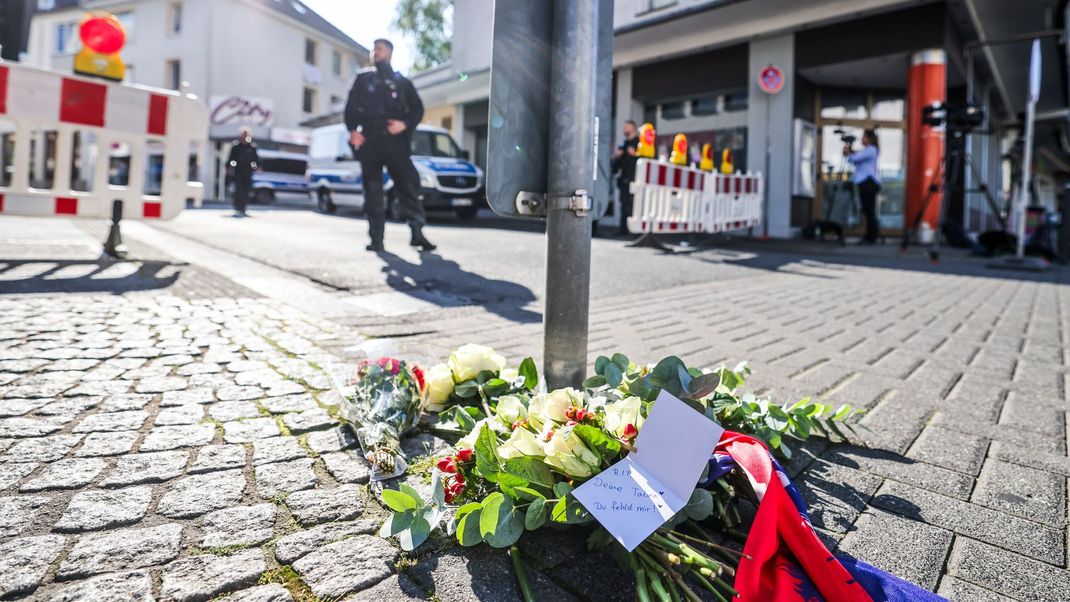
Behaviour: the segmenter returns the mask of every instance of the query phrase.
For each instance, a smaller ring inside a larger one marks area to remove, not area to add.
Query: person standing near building
[[[846,144],[843,152],[848,161],[855,167],[852,181],[858,190],[862,211],[866,221],[865,234],[860,244],[875,244],[880,237],[880,230],[878,218],[877,197],[881,187],[878,169],[879,149],[879,144],[876,132],[872,129],[866,129],[863,134],[861,140],[863,148],[855,152],[850,144]]]
[[[401,212],[411,231],[411,245],[423,251],[431,251],[436,248],[424,235],[422,230],[426,222],[425,212],[418,198],[419,175],[410,158],[412,135],[423,117],[424,107],[412,83],[391,68],[393,44],[383,38],[374,41],[372,56],[375,66],[358,72],[348,96],[344,114],[346,126],[350,133],[350,142],[361,165],[363,179],[364,211],[368,218],[370,242],[366,250],[377,252],[384,251],[385,211],[383,188],[383,170],[385,166],[393,181]]]
[[[239,139],[231,148],[227,162],[228,170],[234,179],[235,188],[233,202],[236,217],[247,217],[246,208],[252,193],[252,178],[259,165],[259,157],[255,145],[252,141],[251,131],[243,126],[239,132]]]
[[[617,184],[620,195],[620,217],[618,235],[627,235],[627,218],[632,214],[633,196],[630,187],[635,178],[637,158],[637,151],[639,139],[636,130],[636,122],[629,119],[624,122],[622,134],[624,139],[617,148],[612,163],[613,172],[617,175]]]

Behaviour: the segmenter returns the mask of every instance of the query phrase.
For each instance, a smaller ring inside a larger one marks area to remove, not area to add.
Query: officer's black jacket
[[[255,145],[251,143],[237,142],[232,147],[228,156],[227,165],[233,168],[237,171],[246,172],[250,172],[256,169],[259,163],[259,157]]]
[[[424,107],[412,83],[400,74],[384,67],[384,69],[368,68],[358,72],[348,96],[344,116],[347,129],[352,132],[361,126],[364,134],[374,136],[384,134],[387,120],[394,119],[406,123],[406,135],[410,138],[423,117]]]

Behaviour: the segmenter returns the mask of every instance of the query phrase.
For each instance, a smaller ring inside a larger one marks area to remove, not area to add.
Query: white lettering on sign
[[[724,429],[667,392],[661,391],[635,442],[635,451],[574,490],[573,495],[627,550],[632,550],[685,506]]]
[[[254,98],[235,95],[233,96],[213,96],[210,108],[210,118],[211,124],[216,126],[231,125],[241,125],[266,127],[272,125],[274,114],[272,99]]]

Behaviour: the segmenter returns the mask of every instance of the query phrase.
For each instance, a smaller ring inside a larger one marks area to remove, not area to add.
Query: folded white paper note
[[[629,552],[686,505],[724,429],[667,392],[661,391],[634,444],[636,451],[594,477],[571,493]]]

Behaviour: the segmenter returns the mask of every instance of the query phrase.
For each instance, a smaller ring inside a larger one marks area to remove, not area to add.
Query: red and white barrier
[[[630,233],[659,233],[724,232],[752,227],[761,223],[762,175],[753,173],[725,175],[648,159],[638,159],[635,180],[632,184],[633,210],[627,221]]]
[[[204,105],[193,97],[175,92],[82,77],[10,63],[0,63],[0,215],[110,217],[112,200],[124,200],[124,219],[171,219],[181,212],[189,198],[199,205],[203,195],[203,183],[191,181],[191,162],[203,167],[207,144],[208,116]]]

